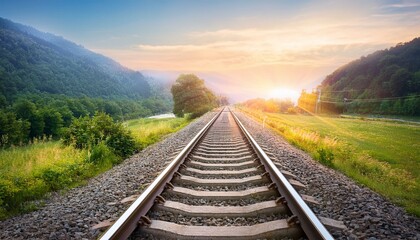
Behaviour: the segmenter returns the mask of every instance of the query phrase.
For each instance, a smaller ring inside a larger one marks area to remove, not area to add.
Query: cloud
[[[178,70],[193,69],[203,71],[221,71],[266,65],[281,64],[289,65],[316,66],[330,65],[337,62],[341,64],[377,49],[380,49],[401,41],[404,31],[387,25],[386,31],[375,23],[360,25],[356,23],[339,23],[329,24],[312,22],[308,23],[301,22],[289,28],[275,29],[224,29],[215,31],[195,32],[189,34],[190,39],[187,44],[162,45],[140,44],[131,49],[139,55],[139,62],[148,66],[141,65],[138,67],[158,69],[162,70],[172,64],[171,70]],[[159,65],[152,67],[151,63]]]
[[[271,84],[281,85],[297,89],[311,84],[315,81],[319,81],[338,67],[350,61],[378,50],[392,46],[400,42],[411,41],[420,31],[420,17],[412,12],[383,11],[384,8],[402,8],[410,6],[410,2],[380,6],[352,15],[342,15],[335,13],[322,12],[317,14],[303,13],[287,21],[273,24],[263,28],[247,27],[227,28],[187,32],[180,44],[170,44],[170,39],[164,44],[139,43],[130,49],[123,50],[115,49],[95,49],[98,51],[119,60],[125,65],[135,69],[170,70],[174,71],[218,73],[226,78],[224,85],[228,92],[233,91],[249,92],[269,90]]]
[[[420,3],[417,1],[403,1],[399,3],[389,4],[383,5],[379,7],[383,9],[395,8],[399,9],[404,8],[411,8],[420,7]]]

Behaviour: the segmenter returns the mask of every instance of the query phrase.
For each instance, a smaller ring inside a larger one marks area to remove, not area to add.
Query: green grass
[[[100,171],[100,168],[87,163],[83,160],[87,157],[87,151],[76,150],[72,147],[63,147],[59,141],[48,141],[44,142],[38,142],[22,147],[15,147],[0,151],[0,219],[21,212],[25,212],[29,210],[33,210],[35,206],[29,201],[40,199],[48,192],[81,184],[85,179]]]
[[[402,116],[396,115],[398,116],[384,115],[369,115],[351,114],[344,114],[340,116],[351,118],[356,118],[369,119],[381,121],[392,121],[396,122],[399,121],[407,121],[420,124],[420,117],[418,116]]]
[[[186,118],[179,118],[157,119],[151,119],[145,118],[143,119],[139,119],[127,121],[125,124],[132,133],[136,140],[140,146],[139,148],[142,149],[154,143],[159,141],[166,135],[177,131],[181,129],[185,126],[191,121]]]
[[[85,157],[86,152],[77,150],[72,147],[63,147],[59,141],[49,141],[47,142],[39,142],[22,147],[16,147],[0,151],[0,175],[5,176],[28,175],[40,169],[59,164],[64,164],[74,162]]]
[[[344,173],[348,176],[378,192],[392,201],[406,208],[408,212],[420,216],[420,128],[418,124],[378,121],[368,121],[361,119],[349,119],[334,117],[322,116],[296,115],[263,113],[253,110],[242,108],[245,113],[260,121],[266,116],[265,124],[275,130],[293,144],[306,151],[314,158],[325,165],[332,167]]]
[[[0,220],[16,214],[29,211],[36,209],[39,203],[35,204],[34,200],[42,199],[48,192],[71,188],[85,183],[87,179],[112,168],[113,164],[117,162],[114,155],[108,153],[104,155],[104,150],[99,145],[90,153],[86,150],[80,150],[70,146],[65,147],[58,141],[39,141],[23,147],[16,147],[0,150]],[[160,140],[166,135],[179,130],[188,124],[191,121],[183,118],[175,118],[173,119],[141,119],[131,120],[124,123],[131,131],[137,142],[140,150]],[[94,155],[103,159],[93,162],[90,160]]]

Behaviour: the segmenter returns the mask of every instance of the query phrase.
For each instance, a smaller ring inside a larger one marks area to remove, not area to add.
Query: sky
[[[127,67],[158,77],[175,79],[179,73],[194,73],[206,80],[207,84],[217,92],[229,96],[236,101],[256,97],[276,98],[287,97],[296,99],[302,89],[312,89],[337,68],[353,60],[378,50],[388,48],[402,42],[407,42],[420,35],[420,1],[360,0],[345,1],[341,0],[300,0],[275,0],[214,0],[210,1],[196,0],[149,1],[133,0],[118,1],[114,0],[36,0],[0,0],[0,16],[48,32],[61,36],[94,51],[112,58]]]

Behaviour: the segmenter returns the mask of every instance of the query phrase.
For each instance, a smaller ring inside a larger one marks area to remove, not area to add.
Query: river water
[[[172,113],[168,113],[164,114],[156,115],[149,117],[148,118],[158,119],[171,118],[175,118],[175,115]]]

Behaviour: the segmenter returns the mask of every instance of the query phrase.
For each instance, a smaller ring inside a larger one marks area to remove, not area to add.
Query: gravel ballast
[[[316,215],[342,221],[347,226],[347,230],[341,231],[332,231],[333,236],[338,239],[420,239],[420,219],[406,213],[405,210],[388,201],[378,194],[365,187],[360,186],[350,179],[337,171],[325,167],[314,160],[304,152],[295,148],[288,143],[280,136],[267,128],[263,128],[261,124],[246,116],[242,112],[235,111],[238,117],[260,146],[266,146],[275,157],[271,159],[280,165],[283,170],[288,170],[297,176],[299,181],[308,186],[304,191],[298,191],[301,193],[314,196],[320,201],[320,205],[310,207]]]
[[[118,203],[124,198],[135,194],[140,194],[157,176],[164,168],[174,153],[187,144],[216,113],[210,112],[190,124],[178,132],[170,135],[164,140],[149,147],[127,159],[123,163],[104,173],[89,180],[87,185],[75,188],[63,194],[55,194],[46,200],[45,206],[36,211],[11,218],[0,222],[0,239],[95,239],[100,235],[100,230],[92,230],[91,227],[102,221],[109,219],[116,219],[129,207],[130,203],[122,204]]]

